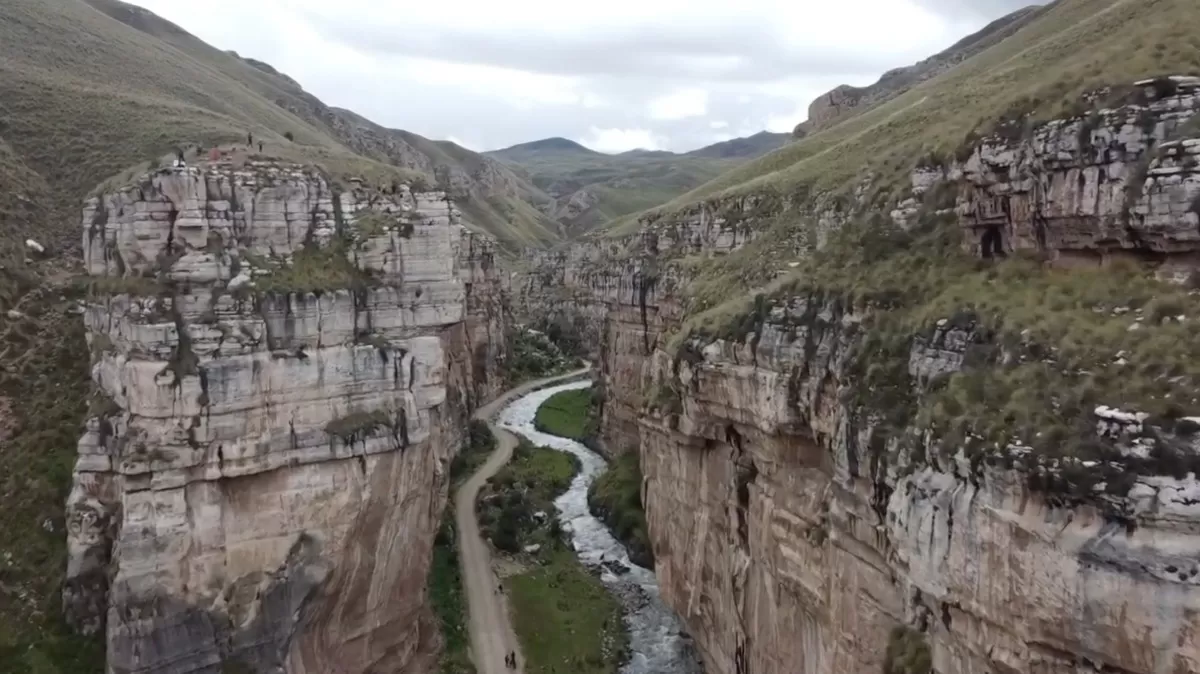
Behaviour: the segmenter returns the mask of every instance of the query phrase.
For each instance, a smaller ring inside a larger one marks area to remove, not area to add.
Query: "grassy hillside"
[[[693,271],[688,323],[671,344],[679,348],[687,334],[745,339],[760,326],[774,302],[801,296],[840,307],[870,308],[852,362],[857,401],[880,415],[898,436],[906,432],[927,433],[951,453],[964,448],[973,461],[1013,441],[1033,446],[1037,457],[1073,457],[1101,468],[1066,485],[1039,485],[1075,497],[1106,489],[1119,494],[1140,471],[1180,475],[1196,468],[1166,450],[1142,462],[1116,456],[1095,441],[1094,409],[1100,405],[1143,411],[1162,422],[1195,413],[1200,377],[1194,328],[1174,317],[1200,315],[1200,299],[1190,289],[1159,282],[1150,267],[1132,263],[1071,270],[1044,266],[1035,254],[1019,254],[987,263],[965,253],[952,190],[930,190],[913,227],[901,231],[885,214],[906,193],[910,169],[933,160],[944,164],[1004,119],[1082,116],[1081,93],[1110,85],[1119,88],[1138,80],[1168,74],[1200,74],[1200,10],[1192,0],[1060,0],[1041,11],[1015,33],[950,70],[882,104],[735,169],[659,209],[660,214],[710,198],[755,194],[777,204],[785,197],[813,200],[821,196],[848,206],[849,224],[827,235],[818,255],[800,253],[815,223],[798,210],[760,219],[761,237],[731,255],[716,259],[687,258],[673,262]],[[942,319],[973,325],[988,348],[1019,354],[1012,362],[984,359],[918,393],[908,371],[913,340]]]
[[[944,73],[869,111],[792,144],[777,152],[743,165],[665,205],[664,211],[721,194],[768,192],[781,194],[805,187],[814,190],[837,190],[873,170],[886,179],[898,180],[929,155],[950,157],[976,135],[989,131],[999,120],[1030,112],[1036,120],[1068,115],[1083,93],[1109,85],[1125,85],[1150,76],[1200,72],[1200,12],[1191,0],[1060,0],[1039,13],[1017,33]]]
[[[684,154],[661,151],[636,150],[615,155],[599,153],[567,139],[554,138],[531,142],[487,153],[526,172],[536,187],[555,201],[549,212],[569,233],[578,234],[625,215],[657,206],[717,176],[741,162],[778,148],[787,141],[788,135],[763,132],[753,136],[722,142]]]
[[[780,197],[803,192],[847,192],[868,173],[876,174],[882,187],[902,188],[911,169],[931,157],[951,157],[974,138],[993,129],[998,122],[1028,113],[1034,121],[1071,114],[1084,92],[1165,74],[1200,72],[1200,12],[1191,0],[1059,0],[1023,23],[1015,33],[938,76],[832,126],[737,167],[651,211],[630,215],[611,224],[605,232],[616,237],[636,230],[639,216],[668,213],[710,198],[743,194],[766,194]]]
[[[0,3],[0,505],[0,672],[7,674],[82,674],[103,671],[102,643],[68,634],[60,614],[60,589],[65,567],[64,505],[90,388],[83,324],[71,305],[81,295],[69,280],[77,270],[81,199],[103,182],[121,179],[182,147],[194,149],[245,142],[247,132],[265,143],[264,155],[321,166],[335,178],[354,175],[373,181],[420,180],[435,184],[435,172],[447,177],[469,221],[514,247],[556,240],[556,225],[528,202],[546,198],[530,183],[499,162],[446,143],[382,127],[345,110],[327,106],[271,66],[216,49],[152,13],[112,0],[5,0]],[[24,238],[34,238],[53,249],[49,259],[25,259]]]
[[[737,138],[717,143],[689,152],[684,155],[690,157],[702,157],[726,159],[751,159],[771,152],[786,144],[792,137],[788,134],[763,131],[747,137]]]
[[[243,143],[248,132],[266,143],[265,154],[321,164],[332,172],[406,179],[418,173],[431,177],[436,168],[448,167],[478,227],[512,243],[533,244],[555,238],[553,224],[521,201],[537,190],[498,163],[449,143],[436,143],[412,134],[386,129],[349,112],[327,106],[268,65],[218,50],[150,12],[113,0],[66,0],[50,3],[33,0],[8,0],[0,8],[0,136],[18,159],[48,184],[53,217],[42,234],[46,239],[69,241],[76,236],[72,219],[81,197],[97,183],[147,159],[169,153],[179,146]]]
[[[1041,10],[1040,6],[1030,6],[1011,13],[993,21],[978,31],[963,38],[950,47],[913,65],[893,69],[887,72],[875,83],[865,87],[841,86],[813,101],[809,108],[809,118],[796,126],[793,135],[799,137],[831,126],[875,105],[900,94],[919,83],[932,78],[1007,38],[1036,17]]]

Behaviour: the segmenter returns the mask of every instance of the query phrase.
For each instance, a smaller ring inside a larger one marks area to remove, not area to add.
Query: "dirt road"
[[[484,465],[459,488],[455,497],[455,512],[459,551],[469,608],[469,628],[472,660],[480,674],[507,674],[523,672],[524,660],[508,614],[506,596],[497,593],[498,581],[492,570],[489,550],[480,533],[474,507],[478,493],[483,484],[510,460],[518,441],[515,436],[492,423],[491,418],[501,408],[515,398],[547,385],[584,374],[588,367],[568,374],[527,383],[512,389],[477,411],[475,418],[487,421],[497,441],[497,447]],[[515,670],[505,667],[505,657],[510,652],[516,653],[517,665]]]

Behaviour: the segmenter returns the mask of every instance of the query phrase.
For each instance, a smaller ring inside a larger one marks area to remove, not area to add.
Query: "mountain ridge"
[[[656,206],[669,200],[741,163],[782,147],[789,139],[789,135],[764,131],[748,137],[726,140],[683,153],[658,150],[636,149],[616,154],[601,153],[572,140],[556,137],[537,140],[483,153],[504,163],[526,176],[550,200],[544,207],[552,218],[563,225],[564,236],[569,237],[581,234],[627,214]]]
[[[98,184],[161,160],[180,147],[202,148],[240,143],[251,133],[272,158],[321,165],[333,174],[372,176],[383,181],[420,179],[432,184],[437,172],[456,189],[469,224],[498,238],[511,249],[557,240],[559,226],[535,206],[547,199],[533,186],[502,163],[444,141],[433,141],[406,131],[389,129],[355,113],[325,103],[269,64],[216,48],[148,10],[115,0],[72,0],[51,4],[14,0],[0,8],[0,18],[8,29],[0,49],[0,97],[7,103],[0,111],[0,135],[11,150],[12,162],[0,161],[0,171],[17,162],[45,179],[52,214],[42,225],[22,219],[20,229],[62,247],[73,247],[77,235],[70,221],[81,199]],[[0,195],[0,205],[13,197]]]

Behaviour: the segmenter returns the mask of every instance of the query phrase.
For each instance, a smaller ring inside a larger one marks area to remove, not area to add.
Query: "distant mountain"
[[[684,156],[697,157],[705,157],[725,159],[735,158],[740,159],[751,159],[773,151],[784,145],[791,139],[791,135],[787,133],[775,133],[764,131],[748,137],[737,138],[717,143],[689,152]]]
[[[525,143],[486,153],[493,157],[518,163],[526,159],[549,155],[605,156],[603,154],[588,148],[574,141],[559,137],[554,137]]]
[[[546,214],[563,226],[563,233],[568,236],[578,234],[625,215],[659,205],[711,179],[744,161],[774,150],[787,142],[789,135],[763,132],[753,136],[726,141],[681,154],[660,150],[635,149],[615,155],[600,153],[571,140],[556,137],[521,144],[483,154],[509,164],[517,174],[526,176],[538,190],[549,198],[544,207]]]

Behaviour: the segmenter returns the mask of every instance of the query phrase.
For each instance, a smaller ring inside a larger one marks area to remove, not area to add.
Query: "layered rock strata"
[[[543,260],[540,283],[522,283],[521,307],[535,317],[578,297],[575,320],[593,327],[605,394],[601,433],[610,451],[641,451],[646,511],[663,595],[685,620],[710,671],[719,674],[833,674],[886,671],[897,652],[907,652],[936,672],[1061,674],[1097,671],[1143,674],[1200,671],[1200,602],[1195,474],[1181,479],[1130,471],[1127,489],[1069,503],[1030,486],[1030,473],[1065,469],[1065,463],[1046,467],[1021,446],[1009,447],[1004,462],[983,464],[879,433],[885,411],[863,407],[863,372],[854,366],[870,311],[817,295],[780,296],[738,339],[700,339],[664,348],[697,301],[691,281],[697,265],[672,262],[687,255],[717,265],[726,253],[754,243],[757,221],[787,211],[814,223],[813,233],[763,263],[768,277],[789,270],[777,261],[819,251],[827,234],[844,225],[853,215],[818,196],[803,203],[763,204],[717,200],[643,222],[643,232],[624,241],[596,241]],[[918,220],[921,196],[934,189],[952,197],[942,207],[965,229],[965,246],[981,257],[1030,248],[1066,264],[1128,255],[1159,263],[1165,273],[1194,267],[1200,184],[1190,152],[1197,142],[1195,81],[1177,78],[1138,84],[1128,104],[1038,126],[1031,135],[985,137],[961,160],[913,172],[913,200],[895,205],[889,216],[902,228]],[[947,321],[911,338],[904,379],[913,387],[978,361],[980,337],[971,322]],[[1151,436],[1194,455],[1190,441],[1161,428],[1151,433],[1137,414],[1096,409],[1096,436],[1137,457]],[[1029,355],[987,352],[996,361]]]
[[[263,163],[164,169],[134,185],[90,199],[83,213],[85,262],[98,290],[85,313],[97,390],[68,503],[69,568],[64,597],[68,617],[83,630],[105,630],[110,673],[267,671],[306,672],[428,671],[437,647],[437,631],[425,602],[425,576],[446,493],[446,464],[457,450],[470,408],[501,386],[496,369],[503,359],[501,288],[490,241],[461,227],[456,209],[439,193],[412,193],[406,187],[337,189],[311,168]]]

